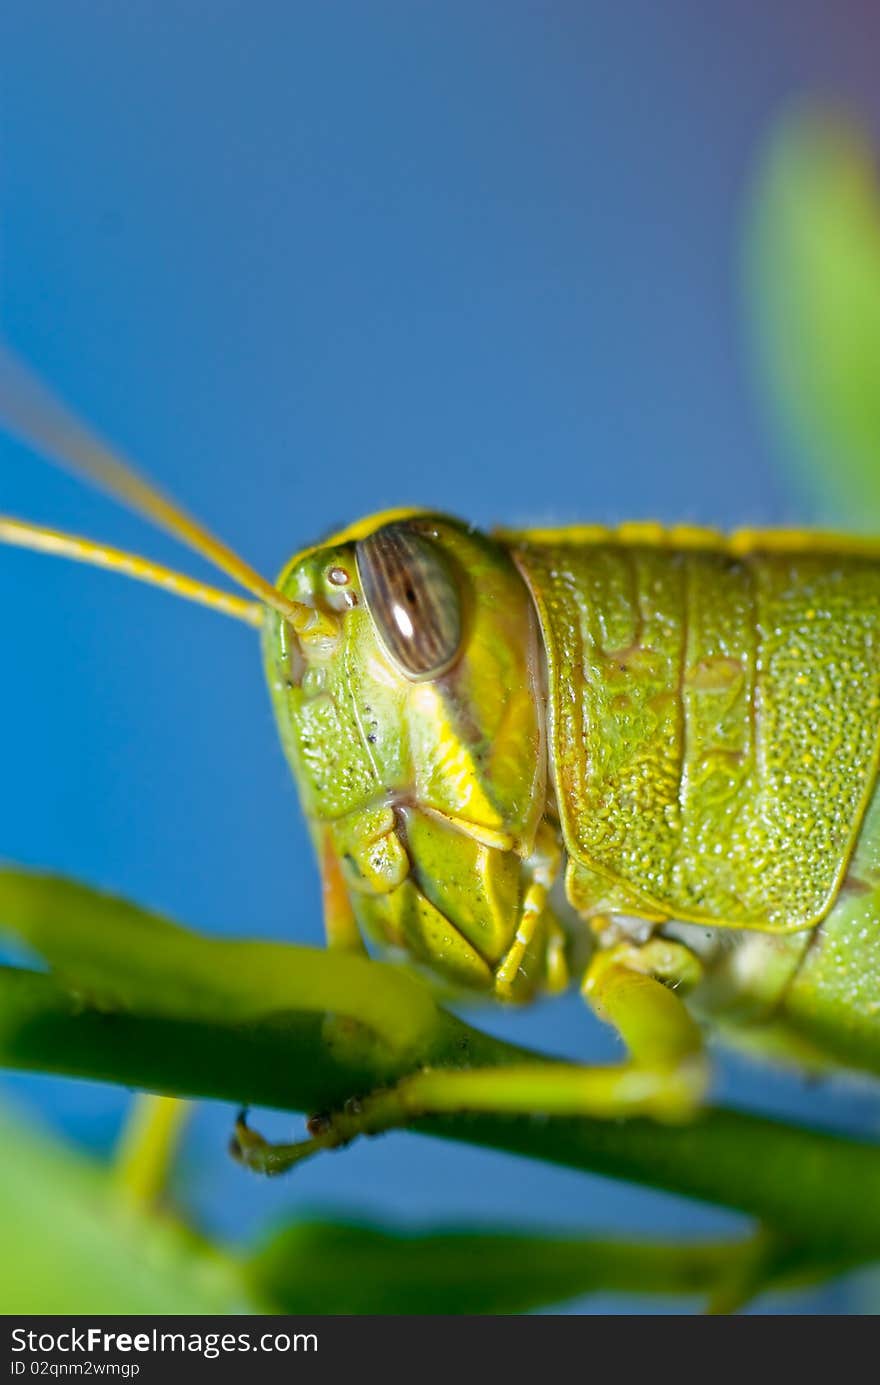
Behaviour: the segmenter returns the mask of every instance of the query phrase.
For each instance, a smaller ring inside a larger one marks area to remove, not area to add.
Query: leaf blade
[[[871,154],[857,128],[830,112],[797,111],[781,124],[769,142],[757,173],[745,229],[743,266],[746,319],[764,398],[781,436],[793,478],[824,515],[831,514],[854,528],[875,529],[880,518],[880,199]]]

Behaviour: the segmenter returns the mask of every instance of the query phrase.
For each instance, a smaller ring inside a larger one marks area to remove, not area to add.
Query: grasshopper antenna
[[[0,425],[30,447],[82,479],[90,481],[212,563],[265,606],[273,608],[299,632],[312,626],[316,613],[306,605],[289,600],[212,533],[145,480],[122,456],[91,431],[0,341]],[[263,617],[257,604],[224,594],[144,558],[3,516],[0,520],[0,540],[13,545],[59,555],[118,571],[259,625]]]
[[[150,559],[80,537],[33,524],[0,514],[0,543],[69,559],[120,573],[143,583],[154,585],[185,599],[198,603],[258,627],[262,625],[265,609],[263,605],[214,588],[159,564]]]

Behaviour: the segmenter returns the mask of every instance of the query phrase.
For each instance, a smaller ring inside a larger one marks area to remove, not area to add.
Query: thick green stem
[[[330,966],[324,949],[202,937],[125,901],[62,878],[7,867],[0,869],[0,922],[91,1001],[110,1010],[124,1008],[172,1017],[213,1017],[221,1003],[224,1015],[241,1020],[291,1010],[320,1014],[337,1012],[359,1021],[381,1041],[399,1050],[418,1045],[434,1023],[435,1006],[429,991],[399,967],[375,967],[368,958],[339,951]]]
[[[432,1033],[417,1056],[349,1041],[320,1015],[293,1013],[248,1018],[216,1016],[189,1020],[101,1010],[72,995],[48,975],[0,968],[0,1063],[8,1067],[93,1078],[177,1096],[221,1098],[239,1105],[258,1104],[294,1111],[326,1110],[396,1079],[425,1062],[455,1066],[503,1064],[542,1057],[495,1040],[439,1009]],[[563,1118],[490,1117],[471,1115],[425,1118],[413,1123],[421,1132],[639,1182],[746,1212],[768,1223],[787,1236],[831,1257],[871,1258],[880,1255],[880,1153],[875,1145],[728,1110],[711,1110],[692,1125],[671,1129],[640,1120],[622,1123]]]

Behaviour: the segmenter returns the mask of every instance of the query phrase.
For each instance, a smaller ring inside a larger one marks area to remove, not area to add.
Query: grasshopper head
[[[265,625],[266,668],[281,738],[298,783],[302,803],[322,861],[329,850],[340,867],[358,923],[386,943],[401,945],[457,982],[491,988],[498,963],[514,939],[532,877],[531,858],[546,799],[546,761],[538,645],[530,597],[506,550],[454,519],[422,512],[395,512],[370,519],[293,559],[279,579],[278,590],[313,613],[294,628],[272,611]]]
[[[109,492],[213,564],[255,600],[232,596],[139,556],[0,515],[0,542],[78,559],[146,581],[263,628],[268,676],[281,735],[335,903],[342,879],[358,922],[387,942],[400,944],[458,981],[515,996],[536,981],[550,949],[543,897],[551,871],[546,828],[539,832],[545,808],[546,758],[537,635],[530,597],[506,550],[452,519],[402,510],[369,520],[293,559],[274,588],[230,548],[153,486],[75,417],[0,342],[0,420],[31,445]]]

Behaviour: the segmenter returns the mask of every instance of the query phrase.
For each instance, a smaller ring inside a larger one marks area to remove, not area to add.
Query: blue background
[[[266,573],[335,524],[388,505],[414,502],[453,510],[480,523],[654,516],[726,525],[788,522],[805,514],[778,477],[779,452],[761,414],[743,333],[738,256],[752,170],[766,132],[792,99],[811,94],[839,98],[880,134],[876,73],[880,15],[865,3],[526,3],[281,3],[7,0],[0,21],[3,120],[0,165],[0,287],[4,332],[65,398]],[[123,893],[203,930],[319,940],[317,876],[269,712],[254,635],[245,628],[113,578],[20,553],[0,552],[4,675],[0,689],[0,849],[6,858],[55,868]],[[454,1221],[582,1229],[725,1230],[736,1218],[621,1185],[415,1137],[394,1136],[309,1165],[288,1182],[261,1184],[225,1159],[230,1110],[205,1104],[195,1114],[179,1178],[208,1227],[241,1238],[283,1213],[319,1206],[416,1223]],[[134,518],[4,439],[0,445],[1,509],[139,549],[209,575]],[[807,1113],[846,1128],[877,1128],[877,1099],[855,1086],[808,1092],[797,1079],[726,1062],[722,1090],[770,1110]],[[127,1098],[113,1089],[11,1076],[2,1086],[56,1127],[98,1150],[110,1148]],[[615,1051],[574,998],[491,1019],[497,1030],[581,1056]],[[867,1306],[865,1279],[793,1301],[805,1312]],[[593,1299],[586,1311],[614,1311],[627,1304]]]

